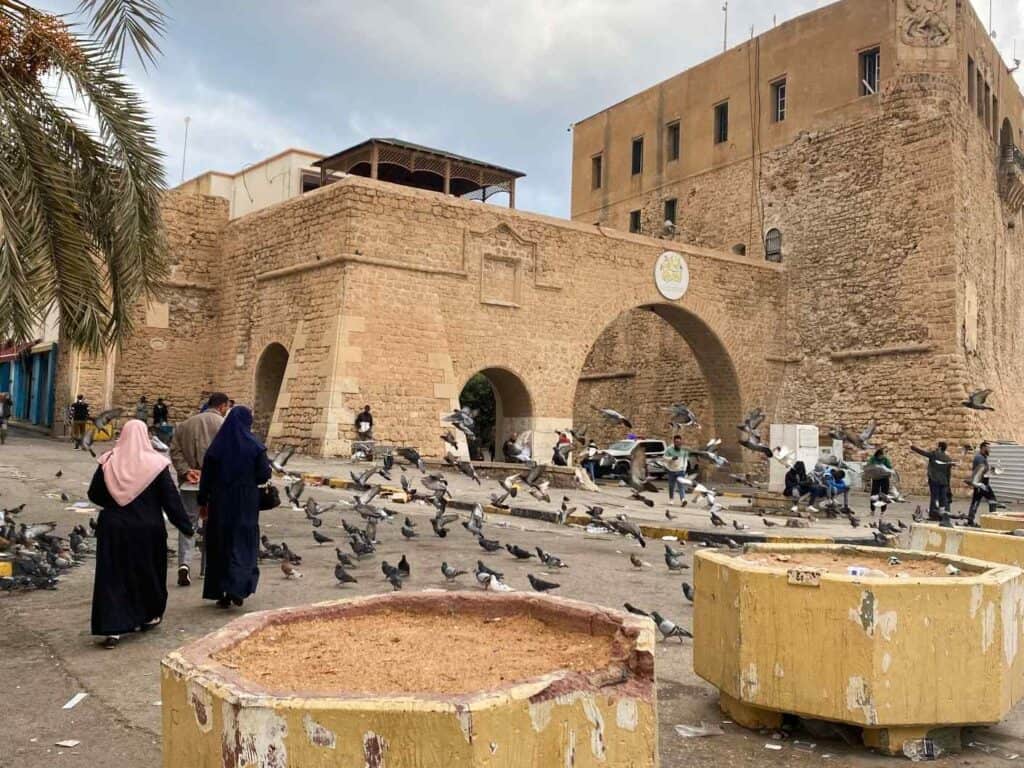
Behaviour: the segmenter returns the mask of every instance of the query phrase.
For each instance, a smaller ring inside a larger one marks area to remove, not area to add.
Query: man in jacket
[[[74,403],[70,406],[71,422],[71,435],[76,449],[80,449],[85,433],[86,425],[89,418],[89,406],[85,399],[84,395],[79,394]]]
[[[947,452],[948,444],[942,441],[937,444],[937,449],[933,451],[926,451],[916,446],[911,446],[912,451],[928,459],[927,476],[930,495],[929,514],[929,520],[940,520],[940,511],[950,513],[952,499],[951,490],[951,469],[954,462]]]
[[[171,459],[178,477],[180,491],[184,507],[193,528],[197,528],[199,515],[198,488],[203,462],[206,452],[223,422],[224,417],[229,409],[229,399],[225,393],[216,392],[211,395],[204,410],[181,423],[175,431],[171,443]],[[191,584],[190,567],[195,546],[193,538],[178,534],[178,586],[187,587]]]
[[[973,493],[968,512],[967,526],[979,527],[975,520],[976,515],[981,502],[984,499],[988,501],[990,513],[995,513],[998,503],[994,492],[990,484],[990,465],[989,461],[990,449],[989,443],[982,442],[972,462],[972,474],[969,483],[973,489]]]

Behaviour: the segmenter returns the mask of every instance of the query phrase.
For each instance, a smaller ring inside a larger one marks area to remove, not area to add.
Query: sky
[[[233,172],[292,145],[328,155],[373,136],[397,138],[444,149],[525,172],[526,178],[517,183],[517,208],[568,217],[572,123],[722,51],[722,0],[306,0],[166,0],[170,21],[157,64],[146,71],[134,62],[125,63],[128,74],[147,101],[164,154],[169,186],[209,170]],[[729,0],[729,45],[780,22],[829,3],[825,0]],[[1024,55],[1024,0],[993,0],[996,39],[1008,60],[1014,38]],[[39,6],[59,13],[74,9],[74,0],[44,0]],[[988,19],[989,0],[972,0],[982,19]],[[185,117],[190,117],[188,149],[182,170]]]

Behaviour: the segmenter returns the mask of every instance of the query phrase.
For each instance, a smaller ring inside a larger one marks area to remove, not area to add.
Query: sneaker
[[[187,587],[191,585],[190,573],[190,569],[188,565],[183,565],[178,568],[178,578],[177,582],[179,587]]]

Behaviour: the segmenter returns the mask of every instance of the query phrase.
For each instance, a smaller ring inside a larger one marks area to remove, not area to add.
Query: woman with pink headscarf
[[[130,420],[125,424],[113,449],[101,457],[88,492],[89,499],[101,508],[96,531],[97,551],[91,622],[92,634],[105,637],[104,647],[115,648],[123,634],[155,628],[161,622],[166,606],[167,533],[162,513],[166,512],[171,524],[188,537],[194,533],[169,470],[170,461],[152,447],[147,426],[139,420]]]

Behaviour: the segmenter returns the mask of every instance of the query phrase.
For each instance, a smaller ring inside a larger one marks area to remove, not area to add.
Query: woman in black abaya
[[[205,535],[206,565],[203,594],[204,599],[216,600],[218,607],[241,606],[244,599],[256,591],[259,575],[257,562],[259,543],[259,486],[271,478],[271,467],[264,447],[251,432],[253,418],[250,409],[237,405],[229,413],[205,455],[200,480],[198,500],[206,514]]]
[[[191,536],[193,531],[169,469],[170,461],[153,449],[146,425],[136,419],[126,422],[113,449],[101,457],[88,491],[89,500],[101,507],[96,530],[97,548],[91,622],[91,634],[105,636],[105,648],[115,648],[123,634],[153,628],[161,622],[166,606],[167,534],[162,512],[166,512],[171,523],[186,536]]]

